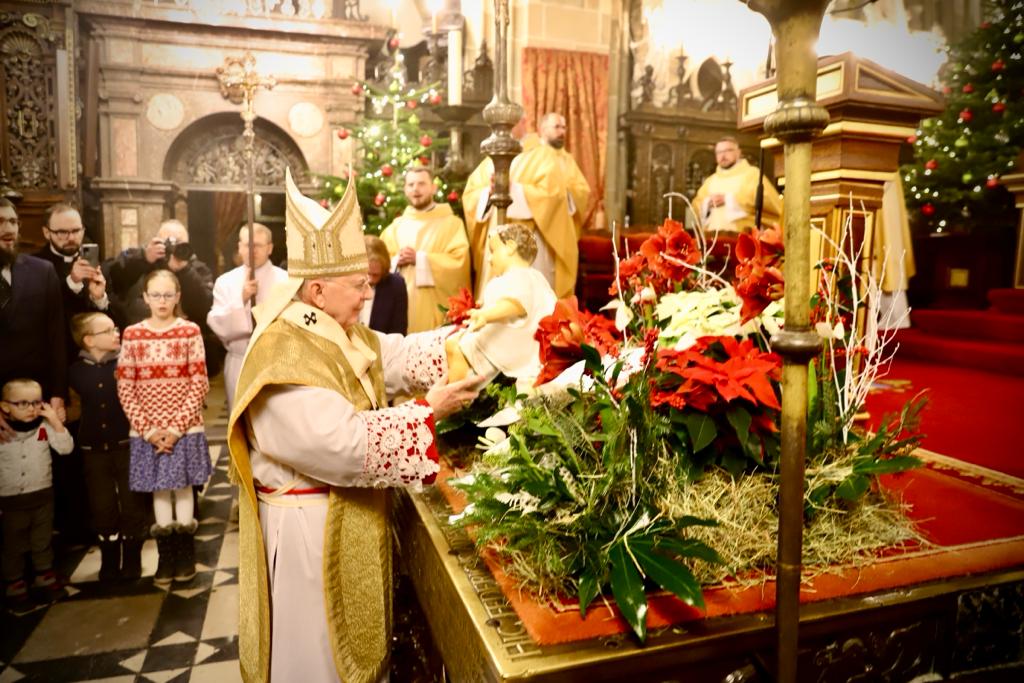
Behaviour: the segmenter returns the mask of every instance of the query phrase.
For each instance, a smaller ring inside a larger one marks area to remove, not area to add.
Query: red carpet
[[[926,449],[1024,479],[1024,446],[1018,429],[1024,413],[1024,376],[904,359],[899,354],[882,383],[891,387],[869,394],[867,408],[871,415],[870,424],[874,427],[885,413],[897,413],[908,399],[923,389],[928,389],[929,402],[922,413],[921,431],[926,435],[922,445]]]

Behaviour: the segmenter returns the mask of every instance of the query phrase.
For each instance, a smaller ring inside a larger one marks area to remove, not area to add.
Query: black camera
[[[165,252],[165,258],[169,259],[172,254],[178,261],[186,261],[190,260],[194,253],[191,245],[187,242],[179,242],[174,238],[168,238],[164,240]]]

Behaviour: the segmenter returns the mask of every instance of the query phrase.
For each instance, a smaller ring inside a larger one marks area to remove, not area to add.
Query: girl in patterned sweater
[[[209,389],[202,338],[199,326],[180,317],[180,287],[176,276],[168,270],[155,270],[145,280],[143,297],[151,312],[150,318],[125,329],[117,371],[119,399],[131,425],[129,486],[132,490],[152,492],[155,523],[150,532],[157,539],[159,560],[153,583],[164,586],[172,580],[189,581],[195,576],[194,535],[197,525],[191,486],[205,484],[211,473],[211,463],[203,423],[203,401]]]

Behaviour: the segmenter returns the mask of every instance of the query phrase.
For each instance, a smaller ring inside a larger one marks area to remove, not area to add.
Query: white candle
[[[454,29],[448,32],[448,105],[462,105],[463,73],[462,64],[463,42],[462,30]]]

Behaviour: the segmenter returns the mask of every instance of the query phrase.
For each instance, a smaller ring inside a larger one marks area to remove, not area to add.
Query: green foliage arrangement
[[[466,495],[468,505],[454,520],[471,528],[477,543],[505,560],[507,571],[533,592],[577,597],[582,615],[599,595],[610,596],[639,640],[647,638],[647,591],[662,589],[695,608],[703,607],[702,585],[731,577],[767,577],[774,552],[775,500],[778,482],[781,360],[768,349],[768,333],[779,322],[769,310],[783,295],[775,271],[781,260],[781,236],[771,231],[741,237],[735,287],[705,270],[698,246],[679,223],[668,222],[616,275],[620,341],[611,322],[562,302],[537,330],[545,372],[534,396],[515,396],[510,387],[492,394],[509,429],[488,428],[482,445],[486,449],[466,475],[451,482]],[[809,401],[808,536],[844,546],[844,554],[811,552],[812,558],[832,561],[904,540],[914,535],[873,482],[878,475],[903,471],[919,464],[910,454],[921,438],[909,433],[922,402],[916,401],[872,436],[851,426],[866,387],[886,358],[886,337],[875,343],[841,325],[843,316],[855,320],[862,305],[856,275],[847,267],[857,256],[837,249],[842,257],[823,265],[822,291],[816,302],[816,319],[827,333],[826,349],[810,370],[814,391]],[[876,527],[846,545],[835,541],[865,519]],[[744,505],[761,505],[757,528],[742,529]],[[734,496],[734,492],[756,490],[756,500]],[[754,542],[729,540],[750,533]]]

